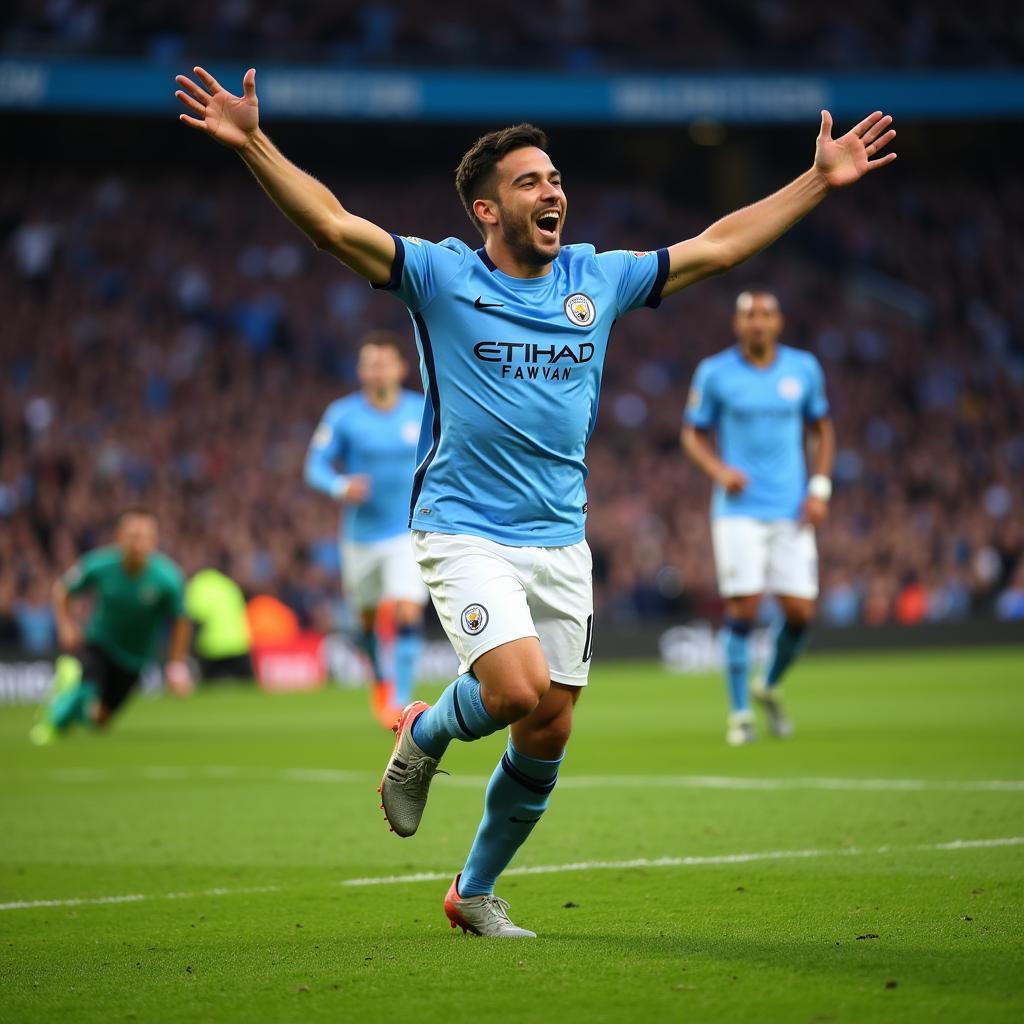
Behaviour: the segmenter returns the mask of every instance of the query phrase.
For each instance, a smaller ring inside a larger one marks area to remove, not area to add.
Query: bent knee
[[[789,609],[786,614],[786,622],[792,629],[801,630],[805,629],[813,623],[815,616],[815,605],[809,602],[808,604]]]
[[[530,714],[536,709],[547,690],[550,683],[546,680],[541,684],[538,680],[527,677],[523,677],[503,688],[502,699],[508,720],[515,721],[525,717]]]

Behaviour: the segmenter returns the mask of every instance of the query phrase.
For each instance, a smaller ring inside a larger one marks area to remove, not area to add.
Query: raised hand
[[[176,76],[176,81],[182,88],[176,91],[175,95],[183,105],[197,116],[179,114],[179,119],[187,125],[205,133],[224,145],[237,149],[244,147],[258,129],[258,101],[255,90],[255,69],[250,68],[243,78],[243,95],[239,97],[225,90],[204,68],[196,66],[194,72],[205,88],[183,75]]]
[[[869,115],[845,135],[835,140],[831,134],[833,122],[829,111],[823,109],[820,132],[817,139],[814,166],[831,188],[840,188],[853,183],[868,173],[892,162],[897,158],[895,153],[877,156],[895,137],[896,131],[890,128],[893,118],[877,110]]]

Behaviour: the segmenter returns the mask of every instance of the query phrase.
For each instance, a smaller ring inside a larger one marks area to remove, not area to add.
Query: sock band
[[[539,795],[547,795],[553,790],[557,782],[557,767],[554,776],[547,782],[529,777],[517,768],[510,758],[508,751],[502,756],[500,767],[517,783],[527,789]]]
[[[467,724],[460,705],[458,694],[458,685],[452,690],[452,696],[454,712],[457,720],[458,726],[467,737],[472,740],[481,738],[471,730]]]

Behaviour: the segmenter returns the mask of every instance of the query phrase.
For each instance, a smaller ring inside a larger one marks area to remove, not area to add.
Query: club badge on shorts
[[[462,629],[469,635],[477,635],[485,628],[489,620],[489,616],[485,607],[478,603],[474,603],[467,606],[461,614]]]

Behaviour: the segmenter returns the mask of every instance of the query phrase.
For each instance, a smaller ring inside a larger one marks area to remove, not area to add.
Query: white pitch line
[[[814,777],[747,777],[696,775],[579,775],[565,774],[559,779],[559,789],[701,789],[747,791],[782,791],[921,792],[931,791],[988,792],[1024,792],[1024,779],[969,780]],[[279,770],[212,765],[194,767],[146,766],[137,770],[146,781],[178,782],[202,778],[232,780],[259,779],[293,782],[337,784],[363,784],[379,777],[368,772],[328,768],[296,768]],[[50,777],[55,781],[70,783],[88,783],[104,781],[115,776],[108,771],[89,769],[70,769],[53,772]],[[487,784],[489,777],[480,775],[439,776],[437,783],[442,786],[477,789]]]
[[[1003,837],[999,838],[967,840],[960,839],[941,843],[899,847],[883,846],[871,849],[858,848],[782,850],[714,855],[630,859],[618,861],[591,861],[509,868],[503,873],[507,876],[522,876],[565,873],[596,870],[634,870],[652,868],[719,866],[777,860],[798,860],[914,852],[935,852],[993,848],[1024,845],[1024,837]],[[284,891],[280,885],[236,888],[217,887],[193,892],[177,892],[149,895],[135,893],[109,896],[15,901],[0,904],[0,911],[122,904],[159,900],[181,900],[222,896],[278,893]],[[348,888],[450,880],[451,870],[440,872],[421,872],[413,874],[347,879],[337,883]]]
[[[860,856],[907,852],[939,852],[1024,845],[1024,837],[1006,837],[1002,838],[971,840],[954,840],[949,842],[902,847],[883,846],[871,849],[856,848],[785,850],[701,856],[663,857],[654,859],[638,858],[629,860],[572,862],[563,864],[514,867],[506,870],[503,876],[521,876],[565,873],[596,870],[633,870],[651,868],[717,866],[779,860],[817,859],[831,857]],[[342,880],[340,886],[359,887],[451,880],[452,871],[442,872],[421,872],[404,875],[381,876]]]
[[[219,887],[193,892],[173,892],[153,895],[137,894],[127,894],[110,896],[35,900],[0,903],[0,911],[25,909],[54,908],[133,903],[156,900],[181,900],[199,898],[279,892],[280,888],[276,886],[250,887],[232,889]]]

